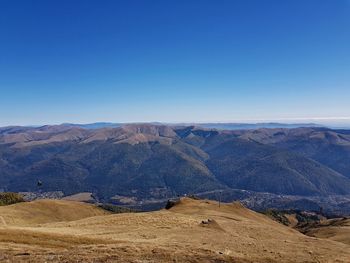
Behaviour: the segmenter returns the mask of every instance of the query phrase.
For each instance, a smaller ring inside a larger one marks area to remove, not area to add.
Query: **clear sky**
[[[50,124],[66,122],[84,123],[100,121],[123,122],[150,121],[181,122],[279,120],[339,119],[343,121],[350,117],[350,0],[344,0],[177,0],[41,0],[0,0],[0,126],[19,124]]]

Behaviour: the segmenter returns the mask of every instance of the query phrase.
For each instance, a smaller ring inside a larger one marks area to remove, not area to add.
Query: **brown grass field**
[[[350,262],[350,244],[336,238],[326,239],[324,235],[306,236],[291,228],[282,225],[261,214],[249,210],[237,203],[223,204],[219,207],[218,202],[185,198],[171,209],[153,212],[110,214],[92,205],[78,202],[62,200],[42,200],[0,207],[0,262],[260,262]]]
[[[328,239],[344,243],[350,245],[350,219],[348,218],[339,218],[335,219],[331,219],[322,221],[321,222],[316,224],[305,231],[305,234],[309,235],[309,236]]]

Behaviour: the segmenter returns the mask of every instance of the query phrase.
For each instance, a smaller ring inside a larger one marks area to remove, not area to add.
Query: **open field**
[[[169,210],[140,213],[110,214],[91,205],[77,202],[45,200],[0,207],[0,262],[7,262],[350,262],[350,245],[336,241],[306,236],[290,228],[277,223],[265,216],[254,212],[243,207],[237,203],[219,205],[215,202],[185,198]]]

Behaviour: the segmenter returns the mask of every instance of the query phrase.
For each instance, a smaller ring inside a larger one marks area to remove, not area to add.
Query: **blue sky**
[[[100,121],[125,122],[148,121],[181,122],[232,121],[252,121],[275,120],[290,122],[301,120],[312,120],[326,122],[330,119],[342,122],[350,120],[350,0],[288,0],[282,1],[263,0],[134,0],[122,1],[56,0],[48,1],[22,0],[0,0],[0,125],[52,124],[66,122],[84,123]]]

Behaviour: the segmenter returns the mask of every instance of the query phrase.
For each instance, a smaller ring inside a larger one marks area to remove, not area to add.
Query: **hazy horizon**
[[[0,127],[13,126],[32,126],[34,127],[46,125],[51,125],[72,124],[83,125],[100,123],[113,124],[126,124],[149,123],[172,124],[182,124],[186,125],[197,124],[206,124],[210,123],[217,124],[263,124],[274,123],[290,125],[312,124],[334,128],[350,128],[350,118],[335,118],[329,119],[325,118],[297,119],[292,118],[288,119],[254,119],[246,120],[248,119],[236,120],[230,120],[218,121],[214,120],[202,121],[156,121],[158,120],[150,121],[109,121],[103,120],[87,122],[69,122],[65,121],[61,122],[35,123],[11,123],[3,125],[0,124]]]

